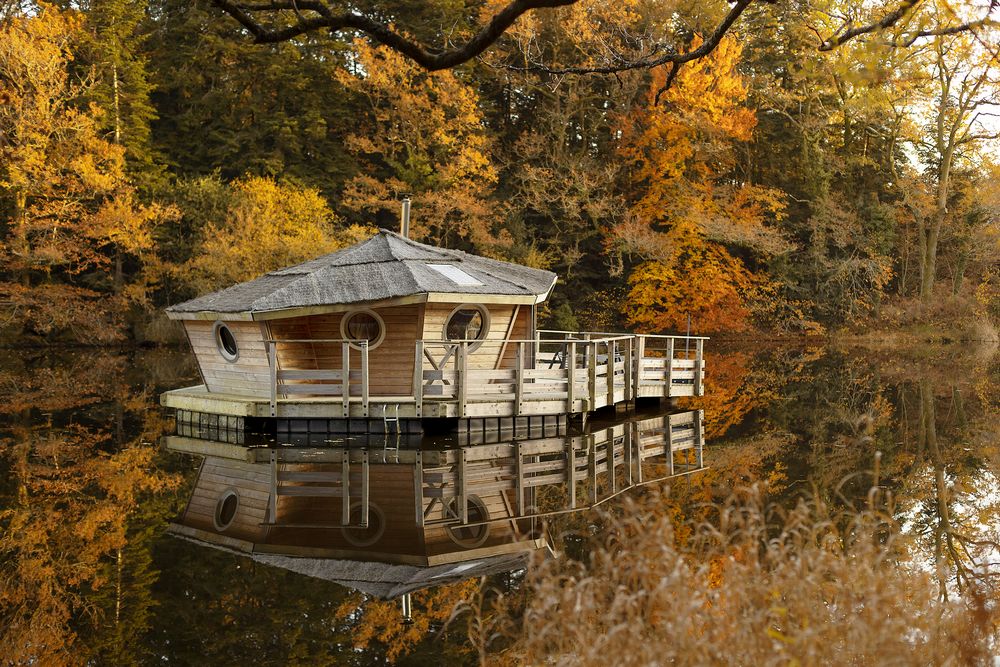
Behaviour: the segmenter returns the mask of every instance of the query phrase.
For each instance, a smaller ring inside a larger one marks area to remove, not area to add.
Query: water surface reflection
[[[341,586],[332,581],[255,560],[246,550],[222,550],[166,534],[171,521],[180,526],[203,469],[202,457],[165,451],[156,443],[175,426],[155,403],[159,391],[190,383],[197,372],[185,352],[44,352],[19,350],[0,356],[0,578],[0,655],[12,663],[73,664],[229,663],[246,658],[260,664],[365,664],[388,657],[402,664],[460,664],[476,656],[459,623],[439,635],[456,602],[476,596],[481,584],[473,578],[413,590],[413,624],[403,624],[399,601],[383,601],[375,589]],[[998,522],[998,364],[987,355],[956,349],[876,356],[821,348],[715,348],[705,398],[679,408],[705,410],[705,472],[671,482],[670,510],[693,518],[738,484],[757,480],[774,499],[787,503],[803,492],[816,492],[831,503],[863,505],[878,467],[878,482],[894,498],[888,508],[905,533],[901,558],[938,573],[943,596],[994,570]],[[572,557],[585,557],[580,536],[602,531],[588,511],[546,516],[551,547]],[[567,507],[568,486],[522,495],[521,511],[496,523],[510,527],[529,520],[524,513]],[[488,584],[513,595],[523,594],[520,573],[505,566],[487,575]],[[579,443],[580,472],[590,473],[588,444]],[[581,483],[575,498],[582,508],[592,503],[591,491]],[[615,490],[628,485],[623,464],[614,477]],[[399,582],[378,590],[390,596],[410,584]],[[613,487],[605,471],[600,497]],[[327,498],[327,515],[343,510]],[[512,509],[518,505],[508,486],[504,492]],[[340,534],[340,527],[303,530]],[[303,499],[287,497],[289,512]],[[519,533],[536,540],[529,525]],[[436,565],[451,568],[465,560]]]

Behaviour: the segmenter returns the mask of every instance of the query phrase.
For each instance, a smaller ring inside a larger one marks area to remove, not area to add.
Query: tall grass
[[[488,610],[476,604],[471,625],[484,663],[499,664],[588,665],[835,665],[919,665],[990,664],[996,647],[998,611],[990,580],[981,578],[958,594],[942,596],[936,569],[905,562],[897,545],[899,534],[888,512],[878,511],[879,495],[874,491],[867,507],[859,511],[834,511],[820,500],[801,500],[790,512],[766,506],[754,489],[734,492],[728,500],[708,508],[707,520],[679,522],[667,496],[656,493],[625,501],[615,512],[605,511],[600,520],[605,526],[584,560],[561,558],[537,562],[526,577],[526,596],[500,600]]]

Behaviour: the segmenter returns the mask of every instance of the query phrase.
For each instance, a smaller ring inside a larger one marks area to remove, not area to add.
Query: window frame
[[[484,343],[490,332],[491,328],[491,319],[489,310],[484,304],[468,303],[464,303],[459,305],[452,310],[445,320],[442,332],[442,340],[452,342],[460,342],[463,340],[469,340],[468,351],[473,351],[477,349]],[[475,339],[454,339],[450,338],[448,331],[451,320],[456,314],[463,310],[478,310],[482,319],[482,325],[479,336]]]
[[[340,323],[340,330],[341,336],[344,341],[351,341],[350,346],[354,349],[360,350],[362,346],[355,343],[349,334],[347,325],[351,318],[360,314],[366,314],[372,316],[377,322],[379,326],[379,336],[373,340],[369,339],[367,347],[370,350],[378,347],[385,339],[387,332],[384,320],[379,313],[371,309],[365,308],[361,308],[345,312],[341,318]]]
[[[220,356],[228,363],[235,363],[239,360],[240,354],[240,346],[235,334],[229,325],[225,322],[220,320],[215,322],[213,326],[213,338]],[[228,332],[231,337],[236,348],[235,353],[230,353],[224,344],[222,337],[222,329]]]

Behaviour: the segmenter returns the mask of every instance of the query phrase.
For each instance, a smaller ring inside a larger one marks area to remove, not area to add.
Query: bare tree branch
[[[479,55],[491,45],[523,14],[534,9],[560,7],[574,4],[579,0],[514,0],[501,10],[468,41],[458,48],[433,51],[406,37],[388,25],[358,13],[348,12],[336,13],[321,0],[298,0],[294,3],[283,0],[255,3],[242,3],[231,0],[212,0],[214,4],[235,19],[252,34],[256,43],[273,43],[287,41],[307,33],[325,29],[334,32],[351,29],[365,33],[377,41],[405,55],[424,68],[432,71],[455,67]],[[295,23],[282,27],[268,28],[254,18],[255,13],[279,12],[296,9],[300,11],[311,11],[315,15],[299,18]]]
[[[455,67],[481,55],[503,35],[522,15],[535,10],[573,5],[580,0],[512,0],[464,43],[453,47],[435,48],[419,43],[388,23],[355,11],[335,8],[325,0],[212,0],[213,4],[236,20],[261,44],[283,42],[317,31],[337,32],[347,30],[357,31],[409,58],[427,70],[439,70]],[[614,74],[625,71],[670,65],[666,86],[660,92],[666,91],[682,64],[704,57],[712,52],[745,11],[754,3],[772,3],[777,0],[732,0],[729,11],[699,46],[688,51],[678,51],[674,47],[657,44],[645,54],[630,57],[610,49],[609,63],[601,65],[555,67],[541,63],[518,66],[507,64],[501,66],[507,70],[558,75],[591,74]],[[860,36],[890,29],[911,15],[923,0],[898,0],[898,4],[880,19],[863,25],[853,25],[853,20],[844,15],[841,26],[831,35],[824,38],[814,27],[820,42],[819,51],[830,51]],[[969,32],[993,23],[987,16],[979,20],[906,33],[890,45],[909,46],[920,38]]]

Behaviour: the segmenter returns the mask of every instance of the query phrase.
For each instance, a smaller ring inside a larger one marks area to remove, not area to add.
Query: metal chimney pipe
[[[405,238],[409,238],[410,214],[410,209],[411,201],[409,196],[404,196],[402,200],[401,227],[401,235]]]

